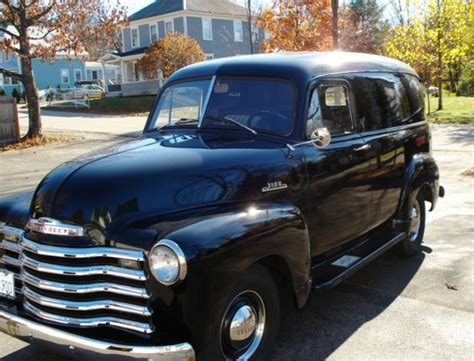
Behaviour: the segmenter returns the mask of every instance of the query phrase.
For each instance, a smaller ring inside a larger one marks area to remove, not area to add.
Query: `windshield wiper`
[[[198,119],[192,118],[182,118],[178,120],[171,124],[166,124],[158,128],[158,130],[167,128],[171,128],[177,125],[182,125],[194,123],[198,124]]]
[[[198,119],[192,118],[181,118],[173,123],[172,125],[182,124],[186,124],[196,122],[198,122]]]
[[[225,116],[221,116],[205,115],[204,118],[206,118],[222,122],[229,122],[241,127],[242,128],[250,132],[255,136],[257,136],[258,132],[253,129],[235,120]]]

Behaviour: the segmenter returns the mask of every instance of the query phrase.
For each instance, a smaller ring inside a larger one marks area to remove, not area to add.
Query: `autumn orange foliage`
[[[331,28],[332,14],[330,0],[281,0],[275,2],[272,8],[263,11],[256,25],[264,30],[268,35],[266,40],[262,43],[262,51],[267,52],[283,51],[330,50],[332,46]]]
[[[150,79],[154,79],[158,78],[161,70],[164,77],[167,77],[180,68],[205,59],[204,53],[200,45],[196,40],[178,32],[166,34],[167,35],[151,45],[145,52],[144,57],[138,61],[137,66]]]

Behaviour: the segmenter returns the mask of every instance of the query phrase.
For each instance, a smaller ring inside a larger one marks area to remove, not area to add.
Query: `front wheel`
[[[410,209],[410,224],[408,234],[406,239],[401,242],[400,247],[403,256],[413,256],[421,251],[421,246],[424,235],[426,215],[426,211],[424,199],[421,193],[418,193],[417,197],[413,200]]]
[[[227,297],[223,307],[208,318],[211,323],[205,349],[198,353],[198,360],[266,360],[275,342],[278,331],[280,318],[280,301],[279,292],[274,280],[265,268],[258,266],[254,266],[243,274]]]

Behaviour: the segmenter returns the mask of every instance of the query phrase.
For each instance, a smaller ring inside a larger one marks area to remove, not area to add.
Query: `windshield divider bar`
[[[201,128],[205,113],[206,113],[207,108],[214,85],[216,80],[216,76],[214,75],[211,80],[210,86],[207,94],[205,99],[203,107],[198,124],[198,128]]]

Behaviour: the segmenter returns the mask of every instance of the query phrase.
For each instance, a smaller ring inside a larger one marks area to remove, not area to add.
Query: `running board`
[[[324,268],[336,269],[338,271],[330,272],[332,278],[324,279],[318,281],[316,275],[313,276],[314,288],[317,290],[324,290],[335,286],[346,279],[355,272],[394,246],[406,237],[406,233],[400,233],[378,247],[370,251],[365,256],[355,251],[355,255],[343,254],[335,260],[328,264]]]

